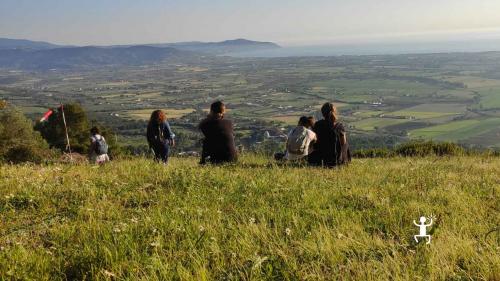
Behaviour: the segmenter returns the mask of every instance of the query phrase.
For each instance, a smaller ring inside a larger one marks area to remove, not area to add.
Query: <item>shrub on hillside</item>
[[[454,143],[448,142],[437,143],[432,141],[412,141],[399,145],[395,150],[395,154],[402,156],[413,157],[417,156],[420,157],[433,155],[442,156],[464,155],[464,148],[459,145]]]
[[[10,106],[5,106],[4,109],[0,108],[0,160],[15,163],[28,162],[39,163],[51,159],[53,155],[48,146],[39,133],[33,130],[32,122],[25,117],[20,111]]]
[[[374,148],[370,149],[362,149],[354,151],[352,156],[356,158],[385,158],[394,156],[394,151],[391,150],[387,148]]]

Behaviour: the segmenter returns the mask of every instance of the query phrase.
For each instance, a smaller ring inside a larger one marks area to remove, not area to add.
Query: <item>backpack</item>
[[[291,133],[288,139],[287,144],[287,151],[292,154],[300,155],[304,154],[305,150],[306,150],[308,133],[306,128],[302,126],[297,126]]]
[[[164,125],[162,124],[157,124],[159,125],[154,125],[148,126],[147,134],[147,138],[150,145],[159,145],[165,143],[166,139],[166,138],[164,134]]]
[[[167,140],[166,139],[164,135],[164,130],[163,125],[158,125],[158,135],[156,136],[157,140],[161,143],[163,143]]]
[[[102,136],[99,136],[99,139],[96,135],[95,148],[95,153],[98,155],[108,154],[108,145],[105,140]]]
[[[341,134],[340,132],[341,128],[339,127],[339,123],[338,123],[333,126],[333,131],[335,138],[334,147],[334,151],[336,159],[335,158],[336,165],[340,165],[347,164],[352,161],[351,160],[351,154],[348,142],[346,142],[343,146],[341,143]]]

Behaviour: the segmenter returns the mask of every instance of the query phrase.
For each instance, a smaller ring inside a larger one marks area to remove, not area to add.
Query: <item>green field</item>
[[[40,114],[40,117],[42,117],[43,113],[47,112],[48,110],[47,108],[39,107],[21,107],[21,110],[26,114]]]
[[[413,117],[416,119],[422,119],[437,118],[441,117],[457,115],[465,112],[465,105],[445,103],[447,104],[422,104],[401,110],[384,114],[390,116],[398,116]]]
[[[298,115],[297,114],[293,115],[284,115],[274,116],[268,119],[274,121],[279,121],[284,123],[288,125],[295,125],[297,124],[299,119],[302,115]]]
[[[412,137],[423,138],[438,140],[444,140],[455,141],[466,140],[469,138],[486,133],[489,131],[496,129],[500,126],[500,118],[490,118],[486,119],[481,119],[465,120],[455,121],[448,123],[415,130],[411,130],[410,134]]]
[[[367,94],[393,91],[394,92],[400,93],[404,92],[409,93],[423,93],[439,89],[436,87],[431,86],[421,83],[409,83],[405,81],[388,80],[376,79],[365,79],[359,80],[354,83],[352,79],[333,79],[333,80],[316,83],[316,86],[323,87],[331,89],[345,89],[345,93],[354,92],[365,91]]]
[[[496,280],[500,279],[499,225],[500,159],[487,157],[405,158],[356,160],[348,167],[341,169],[286,167],[268,165],[269,159],[247,155],[235,166],[199,167],[194,159],[173,159],[167,168],[147,160],[115,161],[101,168],[88,165],[70,166],[58,164],[44,166],[0,166],[0,280]],[[431,215],[436,216],[429,232],[432,236],[431,244],[415,243],[412,236],[419,232],[412,220]]]
[[[500,88],[495,88],[497,89],[491,89],[485,90],[480,92],[481,99],[480,100],[480,105],[481,109],[500,109]]]
[[[129,117],[133,119],[145,120],[149,120],[151,114],[154,109],[143,109],[141,110],[134,110],[126,111],[125,110],[124,115]],[[195,110],[191,108],[187,108],[189,109],[163,109],[169,119],[181,118],[187,114],[191,113]]]
[[[355,122],[351,123],[356,129],[359,129],[369,131],[375,130],[377,128],[382,128],[388,126],[400,124],[405,123],[410,121],[406,119],[383,118],[367,118],[360,121]]]
[[[128,139],[142,139],[144,128],[140,127],[143,120],[148,119],[151,109],[165,108],[176,130],[187,139],[178,143],[177,149],[184,151],[196,150],[199,134],[196,126],[204,116],[201,112],[216,100],[223,100],[231,111],[230,118],[244,134],[236,133],[236,142],[252,150],[265,138],[264,131],[286,131],[297,122],[298,117],[305,115],[321,119],[320,106],[329,100],[340,108],[339,116],[356,137],[364,140],[352,143],[355,149],[357,144],[369,147],[384,145],[373,139],[387,138],[407,141],[413,138],[424,138],[448,141],[460,141],[467,145],[486,148],[499,146],[500,140],[497,121],[484,121],[500,117],[500,52],[484,53],[417,54],[403,55],[262,58],[203,57],[195,61],[169,63],[147,66],[106,69],[98,67],[84,71],[12,72],[0,68],[0,98],[20,107],[33,119],[38,119],[45,108],[52,108],[61,103],[80,103],[88,113],[89,117]],[[130,143],[131,147],[141,147],[140,143]]]

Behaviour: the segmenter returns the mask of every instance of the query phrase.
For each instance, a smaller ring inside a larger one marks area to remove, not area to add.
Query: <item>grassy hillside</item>
[[[406,158],[355,160],[349,168],[331,170],[307,168],[269,166],[264,158],[246,156],[238,165],[223,167],[199,167],[194,159],[173,159],[169,167],[159,166],[147,160],[117,161],[103,167],[54,165],[48,166],[0,166],[0,279],[58,279],[169,280],[238,279],[251,280],[274,279],[308,280],[329,279],[360,280],[500,280],[500,232],[492,231],[500,226],[500,158],[474,157],[439,158]],[[429,245],[415,243],[412,238],[419,230],[411,223],[422,215],[436,215],[435,224],[431,227],[432,241]]]

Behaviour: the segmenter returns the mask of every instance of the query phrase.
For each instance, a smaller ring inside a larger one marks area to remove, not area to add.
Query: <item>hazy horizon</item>
[[[172,1],[151,0],[145,3],[129,0],[104,1],[94,0],[80,1],[70,0],[66,1],[54,0],[39,1],[31,0],[3,0],[0,4],[0,37],[35,40],[67,45],[110,45],[159,43],[193,41],[219,41],[238,38],[275,42],[283,46],[295,46],[345,44],[361,44],[377,42],[392,43],[418,41],[437,41],[454,40],[458,37],[468,40],[495,38],[500,40],[500,18],[495,14],[500,8],[500,1],[446,0],[424,1],[389,0],[382,3],[374,0],[331,0],[291,1],[277,0],[272,2],[257,0],[250,3],[242,0],[218,0],[208,1],[198,0]]]

